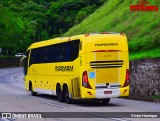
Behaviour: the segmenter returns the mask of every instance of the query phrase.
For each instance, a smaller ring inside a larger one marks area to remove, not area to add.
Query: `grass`
[[[130,60],[135,60],[149,58],[159,58],[160,56],[159,57],[160,52],[160,48],[155,48],[157,49],[146,50],[148,51],[142,51],[134,53],[130,53],[130,58],[129,56]]]
[[[126,1],[120,0],[107,0],[105,4],[98,9],[92,14],[85,19],[79,24],[70,29],[67,33],[64,34],[64,36],[69,36],[86,33],[100,32],[105,31],[109,31],[122,32],[126,34],[129,42],[130,58],[132,60],[146,58],[159,58],[160,56],[160,12],[131,12],[129,8],[131,4],[137,4],[135,3],[139,0],[132,0],[132,2],[125,0]],[[160,0],[158,3],[154,0],[150,0],[150,4],[153,5],[158,5],[160,8]]]
[[[160,95],[158,96],[151,96],[151,98],[156,99],[160,99]]]

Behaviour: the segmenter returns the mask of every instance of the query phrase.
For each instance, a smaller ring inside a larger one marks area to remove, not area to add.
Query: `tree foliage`
[[[83,19],[93,12],[101,5],[106,1],[104,0],[76,0],[78,1],[72,0],[18,0],[3,0],[1,1],[0,2],[0,16],[1,14],[0,23],[0,46],[3,50],[3,54],[7,54],[12,55],[18,52],[24,52],[27,47],[32,43],[38,41],[40,41],[55,37],[60,36],[67,31],[68,31],[68,29],[82,21]]]
[[[15,13],[3,7],[1,7],[0,10],[0,16],[1,14],[0,23],[0,48],[1,46],[3,50],[3,54],[7,54],[11,55],[15,53],[17,51],[25,51],[24,48],[32,42],[30,41],[28,41],[33,33],[33,29],[30,23],[26,20],[22,18]]]

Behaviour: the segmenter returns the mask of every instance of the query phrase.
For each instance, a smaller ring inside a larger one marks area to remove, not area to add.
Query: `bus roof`
[[[81,41],[83,41],[83,38],[82,40],[81,39],[82,38],[88,37],[89,36],[93,36],[91,35],[97,36],[95,35],[100,36],[98,35],[104,36],[108,35],[108,36],[112,35],[125,36],[125,34],[113,32],[104,32],[100,33],[92,33],[77,35],[69,37],[58,37],[53,39],[47,40],[42,41],[33,43],[27,50],[34,48],[37,48],[46,46],[54,44],[56,44],[60,43],[74,40],[79,39],[80,39]]]

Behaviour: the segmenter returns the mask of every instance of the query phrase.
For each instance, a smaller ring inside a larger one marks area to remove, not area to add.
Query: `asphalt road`
[[[24,77],[22,68],[7,68],[3,69],[0,69],[0,113],[12,113],[12,117],[14,113],[18,113],[16,114],[14,119],[10,118],[2,119],[2,115],[0,118],[0,121],[19,121],[23,119],[20,118],[25,118],[26,114],[28,116],[27,112],[28,113],[39,113],[43,116],[47,117],[49,118],[37,119],[24,119],[22,120],[24,121],[28,121],[32,120],[37,121],[71,121],[69,120],[78,121],[113,121],[149,121],[153,120],[158,121],[160,120],[160,118],[132,118],[132,116],[147,116],[147,115],[151,116],[151,115],[155,116],[158,114],[160,117],[160,104],[159,104],[152,102],[139,101],[117,98],[115,98],[111,99],[110,103],[106,105],[99,104],[95,103],[83,102],[76,102],[72,104],[61,103],[57,101],[56,97],[42,94],[38,94],[38,96],[32,96],[29,94],[31,93],[24,90],[24,84],[23,77]],[[20,113],[19,118],[15,118]],[[50,112],[48,113],[45,112]],[[128,113],[125,112],[130,112]],[[155,114],[153,113],[156,112]]]

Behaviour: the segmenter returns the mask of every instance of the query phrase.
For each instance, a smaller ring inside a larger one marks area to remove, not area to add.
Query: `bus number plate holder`
[[[104,91],[104,94],[112,94],[112,91]]]

